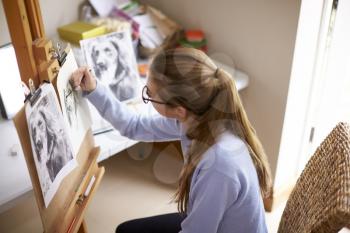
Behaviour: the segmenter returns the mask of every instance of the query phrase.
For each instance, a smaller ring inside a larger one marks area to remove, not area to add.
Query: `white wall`
[[[10,38],[7,26],[7,23],[6,18],[4,13],[3,4],[1,0],[0,3],[0,46],[6,44],[10,42]]]
[[[179,0],[175,1],[165,0],[148,0],[144,2],[154,5],[186,28],[200,28],[205,31],[209,44],[209,54],[219,54],[226,59],[232,58],[235,62],[236,67],[247,73],[250,77],[250,86],[241,93],[247,112],[261,139],[269,158],[273,173],[275,174],[287,96],[289,83],[299,14],[300,0],[224,0],[217,1],[205,0]]]
[[[206,32],[209,43],[209,54],[224,62],[229,63],[233,59],[237,68],[247,72],[251,79],[249,88],[242,92],[242,97],[248,114],[260,137],[269,157],[273,173],[275,173],[279,148],[291,69],[293,54],[300,4],[300,0],[243,0],[222,0],[218,1],[202,0],[179,0],[175,1],[165,0],[145,0],[144,2],[154,5],[179,23],[189,28],[201,28]],[[73,1],[69,0],[54,1],[50,0],[40,0],[47,35],[51,36],[55,33],[57,26],[74,21],[77,17],[77,9],[82,0]],[[0,44],[4,43],[8,37],[4,26],[3,11],[0,15]]]
[[[62,0],[58,1],[46,0],[39,0],[43,19],[46,33],[47,37],[52,37],[56,32],[57,27],[74,21],[78,19],[78,8],[79,4],[83,2],[83,0]],[[0,45],[10,42],[10,37],[8,31],[6,20],[4,13],[2,0],[0,2]]]
[[[309,103],[310,93],[313,84],[312,79],[315,71],[314,67],[316,60],[319,38],[319,34],[321,23],[323,6],[323,1],[315,0],[304,0],[301,7],[295,51],[287,104],[283,129],[282,139],[278,161],[278,166],[275,183],[275,189],[281,189],[288,188],[289,183],[286,184],[286,180],[294,182],[298,175],[298,171],[302,150],[303,140],[305,140],[305,133],[308,110],[310,107]]]

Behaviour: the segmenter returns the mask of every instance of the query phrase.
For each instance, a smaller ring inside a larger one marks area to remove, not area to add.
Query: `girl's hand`
[[[79,87],[84,91],[88,92],[92,92],[96,87],[96,80],[94,76],[92,75],[91,70],[90,68],[86,67],[81,67],[74,71],[70,79],[70,82],[72,86],[76,91],[77,89],[78,91]]]

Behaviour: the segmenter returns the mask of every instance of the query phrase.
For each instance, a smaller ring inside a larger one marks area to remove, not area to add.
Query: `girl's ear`
[[[176,106],[175,109],[174,113],[175,113],[177,119],[181,122],[185,121],[187,119],[188,115],[188,110],[185,108],[181,106]]]

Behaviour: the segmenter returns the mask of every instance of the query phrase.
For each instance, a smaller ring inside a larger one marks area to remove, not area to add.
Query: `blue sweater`
[[[246,146],[242,140],[229,131],[225,131],[217,138],[216,143],[207,150],[203,155],[193,174],[191,182],[187,215],[181,225],[181,233],[263,233],[267,232],[263,204],[259,189],[259,185],[256,171]],[[185,156],[191,142],[186,136],[183,126],[178,120],[164,117],[160,115],[149,116],[135,113],[128,108],[124,103],[118,101],[108,88],[98,83],[96,89],[87,95],[88,99],[97,109],[101,115],[113,125],[122,135],[135,140],[152,142],[155,141],[167,141],[180,140],[183,153]]]

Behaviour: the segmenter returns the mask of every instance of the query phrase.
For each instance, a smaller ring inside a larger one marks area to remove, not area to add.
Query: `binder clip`
[[[56,51],[54,53],[54,58],[57,58],[58,62],[60,66],[61,68],[62,66],[66,60],[67,54],[68,53],[64,50],[62,50],[61,44],[58,42],[57,41],[56,47]]]
[[[29,101],[31,105],[31,106],[35,105],[35,104],[39,98],[42,90],[41,90],[40,86],[36,91],[33,80],[31,79],[29,79],[29,88],[30,92],[26,97],[24,102],[27,102],[29,99]]]

